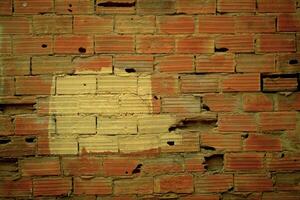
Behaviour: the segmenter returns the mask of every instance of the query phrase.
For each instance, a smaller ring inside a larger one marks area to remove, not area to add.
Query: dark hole
[[[203,157],[205,158],[205,162],[202,164],[205,164],[205,169],[206,169],[210,171],[222,170],[223,167],[224,155],[220,154],[216,154],[208,157]]]
[[[293,59],[289,61],[289,64],[293,65],[294,64],[298,64],[299,63],[298,60],[294,59]]]
[[[27,137],[29,138],[25,138],[25,141],[28,143],[33,143],[37,140],[36,139],[35,137]]]
[[[1,138],[0,140],[0,144],[7,144],[11,142],[11,139],[7,138]]]
[[[283,153],[279,156],[282,158],[286,157],[285,156],[285,154]]]
[[[128,73],[133,73],[137,71],[133,68],[125,68],[125,71]]]
[[[86,86],[85,82],[83,85]]]
[[[247,137],[248,139],[249,135],[248,133],[244,133],[243,132],[242,137],[246,139]]]
[[[209,111],[210,111],[210,108],[205,104],[203,104],[203,109]]]
[[[226,52],[230,49],[227,48],[215,48],[215,52]]]
[[[120,2],[114,2],[106,1],[108,2],[98,3],[97,6],[108,7],[134,7],[136,3],[134,2],[130,3]]]
[[[66,9],[70,12],[72,12],[72,9]]]
[[[125,174],[128,174],[128,171],[125,171]]]
[[[132,174],[140,173],[141,171],[142,164],[138,164],[134,170],[133,169]]]
[[[158,97],[156,96],[153,97],[155,98],[153,99],[158,100]]]
[[[174,146],[175,144],[175,142],[173,141],[167,141],[167,144],[170,146]]]
[[[82,47],[81,47],[77,50],[81,53],[86,53],[86,49]]]
[[[202,146],[199,147],[205,150],[215,151],[216,149],[214,147],[204,145]]]
[[[47,48],[47,44],[42,44],[41,47],[43,48]]]
[[[168,131],[171,132],[171,131],[175,131],[177,128],[173,126],[171,127],[169,127]]]
[[[72,7],[72,4],[69,4],[69,7]]]

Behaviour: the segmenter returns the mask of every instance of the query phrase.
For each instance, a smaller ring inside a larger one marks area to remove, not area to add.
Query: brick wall
[[[192,200],[298,200],[300,196],[300,15],[300,0],[295,0],[0,0],[0,199],[12,200],[29,199],[49,200],[54,199],[97,200],[173,199]]]

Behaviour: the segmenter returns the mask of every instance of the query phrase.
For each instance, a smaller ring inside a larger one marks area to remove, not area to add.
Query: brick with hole
[[[25,54],[34,55],[45,55],[50,54],[53,52],[52,47],[52,37],[50,36],[31,36],[23,35],[21,36],[14,36],[13,39],[14,40],[13,47],[13,53],[17,55],[27,55]]]
[[[81,14],[90,14],[94,13],[94,1],[92,0],[55,0],[55,12],[58,14],[69,14],[71,15],[76,14],[74,15]]]
[[[271,191],[273,190],[273,183],[271,177],[270,177],[266,174],[239,174],[234,176],[234,184],[236,191],[243,192],[251,192],[256,191],[260,192]]]
[[[14,13],[20,15],[39,14],[52,13],[54,8],[54,2],[51,0],[40,1],[32,0],[22,1],[24,0],[15,0],[14,3]]]
[[[32,194],[32,180],[29,178],[22,178],[17,180],[13,180],[9,179],[5,178],[7,179],[2,179],[2,181],[0,183],[0,197],[7,197],[5,198],[12,197],[19,197],[30,198]]]
[[[200,147],[204,149],[211,149],[219,151],[240,151],[242,148],[242,139],[241,134],[237,133],[233,134],[226,134],[208,133],[204,133],[200,134],[200,139],[201,145]]]
[[[245,140],[243,145],[243,149],[246,151],[267,151],[271,152],[282,151],[282,142],[279,136],[268,135],[256,134],[250,134]]]
[[[137,16],[131,15],[133,16],[117,16],[115,19],[115,32],[125,34],[130,34],[134,33],[135,34],[139,34],[154,33],[155,29],[155,17],[153,16]]]
[[[36,196],[55,196],[66,195],[70,193],[72,188],[72,179],[67,177],[56,177],[50,178],[46,177],[48,178],[34,178],[33,181],[33,195]]]
[[[55,36],[54,41],[54,52],[58,54],[93,54],[94,52],[94,41],[92,36],[86,35],[64,35],[60,36]]]
[[[154,189],[153,177],[138,177],[140,178],[126,179],[114,180],[114,194],[120,195],[133,194],[137,194],[141,195],[152,194]]]
[[[214,51],[214,41],[212,37],[200,36],[196,37],[192,37],[182,38],[178,38],[176,41],[176,53],[182,54],[195,53],[213,53]]]
[[[169,175],[159,176],[155,178],[154,183],[154,191],[157,193],[167,193],[171,192],[182,193],[191,193],[194,191],[193,184],[193,176],[188,174],[180,174],[178,175]]]
[[[134,0],[121,0],[123,1],[117,0],[113,0],[109,1],[105,0],[97,0],[96,3],[96,14],[134,14],[135,12],[136,1]]]
[[[290,172],[299,170],[300,164],[300,155],[297,153],[288,153],[282,152],[284,153],[267,153],[266,156],[266,169],[268,169],[270,171],[282,172],[286,172],[290,171]]]
[[[95,52],[98,53],[133,53],[134,51],[134,37],[130,35],[96,35],[95,38]]]
[[[135,174],[139,174],[143,168],[143,164],[140,163],[138,159],[133,158],[129,157],[108,157],[103,159],[103,170],[104,176],[110,177],[111,176],[130,176]]]
[[[127,73],[133,73],[137,72],[138,73],[147,72],[151,72],[153,71],[154,61],[154,57],[151,55],[116,55],[114,58],[114,69],[116,73],[120,73],[120,74],[124,72]]]
[[[67,33],[71,34],[72,32],[72,17],[70,16],[49,16],[41,15],[37,15],[33,17],[33,32],[36,34],[60,34]]]
[[[247,112],[251,112],[268,111],[272,111],[274,102],[273,101],[272,96],[267,95],[262,93],[245,93],[247,94],[243,94],[242,98],[243,106],[243,110]]]
[[[194,177],[194,181],[195,191],[197,193],[204,193],[221,192],[225,192],[229,190],[233,187],[233,175],[231,174],[214,174],[212,175],[203,175]]]
[[[48,157],[42,158],[36,157],[38,158],[27,158],[20,161],[21,170],[22,176],[58,176],[61,174],[60,167],[60,162],[58,157]]]
[[[216,11],[216,2],[213,0],[178,0],[177,3],[177,13],[192,14],[214,14]]]
[[[235,35],[221,35],[216,37],[215,42],[215,48],[214,52],[224,52],[239,53],[254,52],[254,35],[250,34],[237,34]]]
[[[296,51],[295,40],[295,36],[291,34],[262,34],[257,36],[256,50],[261,53],[276,52],[294,52]]]
[[[297,11],[296,10],[296,1],[294,0],[258,0],[257,3],[257,8],[258,12],[265,13],[283,13],[287,12],[288,13]]]
[[[256,11],[256,0],[221,0],[217,1],[217,11],[221,12],[222,13],[252,13]]]
[[[12,17],[6,16],[8,17],[2,17],[0,18],[1,30],[1,34],[30,34],[32,30],[31,25],[30,26],[31,21],[30,18],[26,17]],[[14,24],[14,26],[11,25]],[[3,2],[2,0],[1,3]]]
[[[281,111],[285,111],[300,110],[300,93],[296,92],[288,96],[280,95],[277,96],[278,105],[278,110]]]
[[[276,68],[277,68],[278,72],[283,73],[289,74],[296,73],[299,71],[300,65],[300,54],[298,53],[291,53],[293,54],[288,53],[286,54],[281,54],[279,55]]]
[[[205,109],[209,111],[218,112],[231,112],[237,110],[239,106],[238,103],[239,98],[238,97],[237,95],[227,94],[205,94],[203,97],[203,102],[202,106],[204,110]]]
[[[112,182],[110,179],[99,177],[89,179],[91,178],[86,179],[77,177],[74,180],[74,194],[81,195],[107,195],[112,193]]]
[[[73,76],[57,77],[56,84],[56,93],[59,94],[95,94],[96,92],[96,76],[95,76],[89,75],[91,76]]]
[[[85,155],[78,157],[63,157],[61,163],[62,161],[62,166],[63,172],[65,176],[83,176],[96,175],[101,174],[103,170],[102,163],[102,159],[98,157],[88,156],[83,156]]]
[[[73,23],[74,34],[105,34],[112,33],[113,29],[113,18],[111,17],[90,16],[74,16],[74,21],[73,19],[74,25]]]
[[[194,33],[195,28],[194,19],[192,16],[164,16],[158,18],[158,32],[162,34],[190,34]]]
[[[147,36],[137,36],[136,39],[136,52],[138,53],[155,54],[166,53],[170,53],[174,52],[175,46],[175,40],[173,37],[165,36],[154,36],[151,35]]]

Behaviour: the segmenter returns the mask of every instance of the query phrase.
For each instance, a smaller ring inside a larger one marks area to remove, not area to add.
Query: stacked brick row
[[[150,199],[215,200],[296,200],[300,198],[300,48],[300,0],[43,0],[0,0],[0,199],[10,200],[29,199],[123,200]]]

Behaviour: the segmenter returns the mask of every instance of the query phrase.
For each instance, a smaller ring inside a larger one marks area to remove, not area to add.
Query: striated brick
[[[164,34],[190,34],[194,33],[195,26],[194,23],[194,18],[190,16],[164,16],[158,18],[158,32]]]
[[[77,139],[73,137],[61,137],[55,136],[57,137],[50,137],[52,138],[44,137],[39,137],[38,140],[38,154],[41,155],[50,155],[48,154],[55,155],[74,155],[78,154],[78,146]]]
[[[279,172],[286,171],[295,171],[299,169],[300,165],[300,155],[296,153],[269,153],[267,154],[266,155],[266,169],[268,169],[270,171],[275,171]]]
[[[205,94],[203,97],[203,106],[204,110],[205,108],[211,111],[218,112],[228,112],[236,110],[238,106],[238,100],[237,96],[229,94]]]
[[[248,73],[250,74],[239,74],[229,75],[223,79],[222,84],[221,82],[221,87],[224,92],[235,92],[240,91],[247,92],[247,91],[251,92],[256,91],[260,91],[260,74],[252,73]]]
[[[185,76],[181,76],[181,92],[184,93],[195,93],[214,92],[218,92],[219,90],[219,79],[220,77],[216,75],[187,75]]]
[[[235,31],[235,18],[232,16],[199,16],[199,33],[234,33]]]
[[[297,117],[296,112],[264,112],[260,113],[260,122],[261,130],[264,131],[286,130],[296,129],[296,123]]]
[[[263,91],[269,92],[282,91],[297,91],[298,85],[298,81],[296,77],[294,78],[279,77],[277,78],[264,78],[263,81]]]
[[[264,174],[248,174],[244,175],[238,174],[234,176],[234,182],[236,191],[243,192],[253,192],[255,191],[257,192],[272,191],[273,189],[272,185],[273,187],[272,179]]]
[[[94,1],[92,0],[55,0],[55,12],[58,14],[92,14],[94,11]]]
[[[15,85],[14,81],[15,82],[13,77],[0,77],[0,96],[13,96],[15,93]]]
[[[193,184],[193,177],[192,175],[182,174],[180,175],[166,175],[155,178],[154,183],[154,191],[157,193],[166,193],[170,192],[183,193],[191,193],[194,191]]]
[[[217,150],[224,151],[239,151],[241,150],[242,138],[240,134],[223,134],[205,133],[201,133],[200,136],[201,146],[207,147],[211,147]]]
[[[238,53],[254,52],[254,36],[252,35],[244,35],[246,34],[240,35],[241,34],[237,35],[226,35],[218,36],[215,41],[215,52],[230,52],[235,53],[240,52]]]
[[[296,200],[298,199],[300,194],[297,192],[264,192],[262,198],[262,200],[279,200],[283,199],[288,200]]]
[[[0,61],[1,63],[0,69],[1,71],[2,76],[6,76],[23,75],[29,75],[30,71],[30,59],[31,58],[22,56],[23,57],[2,57]]]
[[[4,136],[13,135],[14,133],[14,131],[13,118],[12,118],[9,116],[0,116],[0,136]]]
[[[98,157],[86,156],[82,155],[84,156],[78,157],[63,157],[61,162],[64,175],[67,176],[82,176],[95,175],[99,174],[102,170],[102,159]]]
[[[174,133],[162,133],[164,134],[160,134],[160,148],[162,153],[181,152],[195,152],[199,151],[199,135],[195,133],[182,133],[178,134]]]
[[[113,29],[113,18],[111,17],[90,16],[74,16],[74,19],[73,30],[75,34],[101,34],[112,33]]]
[[[137,14],[142,15],[152,15],[171,14],[176,12],[176,1],[174,0],[167,0],[163,1],[159,0],[150,0],[146,1],[142,0],[137,0],[136,8],[137,12]]]
[[[23,178],[16,180],[2,179],[0,183],[0,197],[25,197],[29,198],[31,196],[32,192],[32,180],[27,178]]]
[[[30,26],[31,21],[29,18],[25,17],[2,17],[0,18],[1,30],[1,34],[27,34],[31,33],[31,24]],[[1,3],[3,2],[2,0]],[[1,5],[0,7],[2,8]],[[12,25],[13,23],[13,27]]]
[[[278,101],[278,110],[281,111],[287,111],[296,110],[300,110],[300,93],[296,92],[297,93],[294,93],[289,96],[278,95],[277,97]]]
[[[257,51],[262,53],[273,52],[293,52],[296,50],[295,41],[295,37],[294,35],[286,34],[280,34],[282,35],[276,34],[261,34],[263,35],[259,35],[257,39]]]
[[[75,73],[78,74],[111,74],[112,72],[112,57],[110,56],[103,56],[99,55],[101,56],[80,57],[76,57],[72,60],[72,64],[73,64],[72,68],[75,68]]]
[[[56,36],[54,40],[54,52],[58,54],[93,54],[94,52],[94,50],[93,37],[88,35],[64,35],[60,36]]]
[[[123,116],[121,117],[98,117],[97,120],[97,133],[99,133],[102,135],[116,135],[133,134],[137,134],[137,117]]]
[[[34,75],[46,74],[72,73],[73,69],[72,65],[71,64],[71,57],[57,56],[33,56],[31,62],[31,71],[33,75]]]
[[[201,109],[200,104],[200,99],[196,97],[192,96],[182,96],[180,97],[173,97],[163,98],[162,101],[162,112],[165,113],[196,113],[200,112]]]
[[[156,57],[155,60],[155,68],[160,72],[181,73],[185,73],[194,72],[194,60],[193,56],[187,55],[170,55],[168,56]]]
[[[244,150],[247,151],[280,151],[282,150],[282,146],[280,138],[270,135],[258,135],[252,134],[245,140],[244,145]]]
[[[279,173],[277,174],[276,175],[276,182],[275,187],[277,190],[286,191],[299,191],[300,188],[299,183],[300,174],[298,173]]]
[[[47,132],[53,132],[55,129],[54,124],[54,120],[50,117],[42,117],[34,115],[20,115],[16,116],[14,121],[15,127],[15,134],[18,135],[44,135],[49,133]]]
[[[250,54],[241,54],[236,57],[236,63],[237,63],[236,67],[236,71],[238,72],[257,73],[271,72],[275,72],[275,55],[271,54],[260,55]]]
[[[250,94],[243,94],[242,99],[243,106],[243,110],[247,112],[251,112],[268,111],[272,111],[273,109],[273,99],[266,95],[261,93],[252,94],[248,93]]]
[[[153,70],[154,63],[154,59],[152,55],[118,55],[114,57],[114,69],[116,73],[120,72],[117,70],[123,70],[126,72],[131,69],[134,69],[136,73],[148,72],[152,72]]]
[[[225,171],[238,171],[247,173],[250,171],[259,171],[264,169],[264,154],[260,153],[227,153],[229,154],[225,154],[225,163],[224,165]]]
[[[51,54],[52,52],[52,37],[50,36],[27,36],[23,35],[25,36],[15,36],[13,39],[13,53],[17,55],[23,55],[27,54],[40,55]]]
[[[90,153],[103,153],[114,152],[118,152],[118,144],[117,137],[113,136],[106,136],[99,135],[95,136],[83,137],[79,138],[79,150],[82,151]]]
[[[295,12],[296,10],[296,4],[295,0],[258,0],[257,2],[257,6],[258,12],[268,13],[285,12]]]
[[[11,137],[6,138],[1,138],[0,152],[0,156],[3,157],[15,157],[30,156],[35,155],[36,151],[36,145],[37,147],[36,141],[34,137],[27,137],[13,136]]]
[[[98,91],[101,93],[118,93],[116,94],[125,93],[132,93],[136,94],[137,92],[137,78],[132,76],[133,77],[111,76],[100,76],[98,79],[97,87],[98,85]]]
[[[84,179],[77,177],[74,180],[74,194],[81,195],[104,195],[111,194],[112,192],[112,181],[109,179],[98,177],[90,179]]]
[[[3,56],[9,56],[13,54],[13,49],[12,47],[13,43],[12,45],[13,38],[11,36],[7,35],[0,35],[1,46],[0,51],[0,55]]]
[[[162,53],[171,53],[174,51],[175,45],[175,41],[173,37],[161,36],[137,36],[136,41],[136,49],[137,53],[151,53],[155,54]]]
[[[42,14],[49,13],[53,12],[53,9],[54,5],[52,0],[26,0],[26,2],[25,2],[22,0],[14,0],[14,13],[17,14]]]
[[[183,200],[219,200],[220,198],[221,197],[217,194],[192,194],[194,195],[190,195],[180,198]]]
[[[277,64],[276,69],[278,72],[290,74],[291,73],[296,73],[299,71],[300,63],[300,54],[298,53],[293,53],[291,54],[280,54],[277,60]]]
[[[175,117],[173,117],[169,115],[165,115],[159,114],[161,115],[142,115],[138,117],[138,132],[142,134],[160,133],[164,133],[168,132],[169,127],[173,124],[175,124],[176,121]]]
[[[56,93],[59,94],[95,94],[96,92],[96,76],[94,76],[88,75],[90,76],[71,76],[57,77],[56,84]]]
[[[118,195],[131,194],[152,194],[154,186],[153,179],[152,177],[145,177],[141,178],[127,179],[119,180],[115,180],[114,183],[114,193]]]
[[[153,151],[157,152],[158,151],[159,143],[159,139],[158,135],[127,135],[129,136],[125,136],[119,137],[119,151],[122,153],[141,153],[144,151]]]
[[[190,154],[186,156],[184,160],[185,171],[190,172],[205,172],[206,169],[205,168],[204,162],[205,160],[203,155],[199,154]]]
[[[141,34],[150,33],[154,33],[155,29],[155,17],[153,16],[116,16],[115,21],[115,32],[124,34],[129,33]]]
[[[140,170],[139,166],[142,166],[137,159],[128,157],[105,157],[103,161],[103,171],[104,175],[108,177],[111,176],[130,176],[136,173],[141,173],[139,172],[134,169],[138,169]]]
[[[203,55],[197,56],[196,65],[196,72],[204,73],[208,73],[227,72],[234,72],[235,70],[235,66],[236,64],[234,58],[235,56],[231,54],[213,54],[215,55],[206,56],[208,55]]]
[[[12,0],[2,0],[0,3],[0,15],[11,15],[12,13]]]
[[[218,130],[223,132],[227,132],[234,131],[232,132],[249,131],[257,131],[258,127],[257,123],[256,122],[255,115],[251,114],[220,114],[218,118]]]
[[[57,178],[37,178],[33,180],[33,195],[36,196],[53,196],[66,195],[70,192],[71,192],[72,185],[72,181],[71,178],[63,178],[59,177]]]
[[[208,175],[196,176],[194,179],[195,192],[200,193],[222,192],[225,192],[229,190],[233,187],[233,176],[230,174],[216,174],[212,175]]]
[[[134,40],[133,36],[121,35],[97,35],[99,36],[95,36],[95,52],[98,53],[133,53],[134,51]]]
[[[183,172],[183,166],[182,159],[177,158],[173,157],[171,158],[166,157],[162,158],[148,159],[143,162],[142,171],[144,174],[151,175],[156,175],[170,173],[176,173]],[[159,184],[157,189],[159,190]],[[160,180],[157,181],[160,182]]]
[[[179,86],[179,81],[178,76],[174,75],[170,75],[156,74],[158,75],[153,75],[150,80],[151,82],[151,90],[150,90],[154,95],[169,96],[173,96],[177,94],[178,94]],[[143,83],[140,78],[139,81],[139,86],[140,88]],[[144,91],[139,90],[139,94],[140,93]]]
[[[46,158],[40,157],[36,157],[38,158],[28,158],[20,161],[21,170],[22,176],[47,176],[54,175],[52,176],[59,175],[60,175],[60,162],[58,157],[44,157]]]
[[[57,16],[35,15],[37,16],[33,16],[33,32],[36,34],[55,34],[72,33],[72,17],[70,16]]]
[[[234,12],[235,13],[251,12],[255,12],[256,10],[256,0],[218,0],[217,5],[217,10],[222,13]]]
[[[16,77],[16,94],[19,95],[30,95],[34,94],[35,95],[50,94],[54,92],[54,88],[52,86],[52,77],[46,76],[22,76],[24,77],[19,76],[21,77]]]
[[[300,30],[300,15],[298,14],[280,14],[278,17],[278,23],[277,30],[281,32],[299,32]]]
[[[176,44],[176,53],[183,53],[181,54],[190,53],[213,53],[214,51],[214,42],[213,38],[209,37],[199,36],[200,37],[193,37],[183,38],[177,39]]]
[[[135,13],[135,9],[136,1],[134,0],[97,0],[96,3],[96,14],[133,14]],[[114,3],[112,4],[109,3]],[[113,5],[114,4],[116,5]]]
[[[236,19],[236,32],[241,33],[271,33],[276,31],[276,26],[275,22],[276,18],[275,17],[263,16],[238,16]]]
[[[216,1],[212,0],[177,0],[177,6],[176,4],[177,12],[177,13],[192,14],[212,14],[216,12]]]

